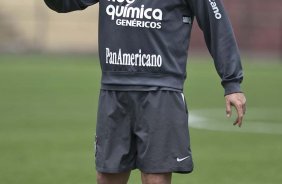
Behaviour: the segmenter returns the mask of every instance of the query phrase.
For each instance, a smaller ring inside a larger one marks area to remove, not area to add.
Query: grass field
[[[96,58],[92,56],[0,56],[0,184],[95,184],[95,169],[93,151],[93,145],[100,75],[100,68]],[[185,92],[190,110],[190,117],[192,148],[194,157],[195,169],[193,173],[188,175],[174,175],[173,184],[280,184],[282,180],[282,112],[281,101],[282,87],[282,64],[274,61],[259,63],[248,61],[244,63],[245,73],[245,79],[243,87],[248,99],[248,108],[244,126],[241,130],[232,126],[232,119],[225,118],[223,91],[216,73],[211,62],[203,61],[208,59],[193,58],[189,64],[188,77],[185,88]],[[133,171],[129,184],[139,184],[139,171]]]

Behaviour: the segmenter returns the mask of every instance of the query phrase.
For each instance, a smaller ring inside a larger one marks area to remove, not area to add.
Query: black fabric
[[[100,94],[96,134],[96,167],[97,171],[107,173],[118,173],[131,170],[137,168],[146,173],[164,173],[168,172],[187,173],[192,172],[193,168],[192,154],[190,147],[190,140],[188,128],[188,114],[183,94],[175,91],[148,91],[144,92],[140,91],[131,92],[101,90]]]
[[[59,13],[66,13],[72,11],[78,10],[82,10],[100,1],[98,0],[44,0],[47,6],[51,9]]]
[[[132,90],[132,86],[148,86],[148,90],[153,86],[164,87],[174,89],[183,90],[183,85],[186,78],[186,67],[190,37],[195,16],[203,32],[207,46],[213,58],[216,69],[222,80],[222,84],[225,89],[225,95],[237,92],[241,92],[240,85],[243,79],[242,69],[240,56],[231,25],[221,0],[117,0],[99,1],[99,53],[102,71],[102,85],[106,85],[107,87],[120,85],[125,90]],[[76,10],[81,10],[98,2],[97,0],[45,0],[46,4],[52,9],[58,12],[68,12]]]

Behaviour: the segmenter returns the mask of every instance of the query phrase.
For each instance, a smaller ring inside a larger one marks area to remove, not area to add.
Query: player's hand
[[[244,115],[246,112],[246,99],[244,93],[232,93],[234,94],[227,95],[225,96],[226,104],[226,111],[227,117],[231,117],[232,113],[232,107],[233,105],[236,109],[237,113],[237,117],[234,123],[233,124],[234,126],[238,125],[240,128],[242,125]]]

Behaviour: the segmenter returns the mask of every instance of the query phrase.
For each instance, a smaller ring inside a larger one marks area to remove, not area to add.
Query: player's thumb
[[[231,118],[232,112],[231,104],[229,100],[226,100],[226,115],[229,119],[230,116]]]

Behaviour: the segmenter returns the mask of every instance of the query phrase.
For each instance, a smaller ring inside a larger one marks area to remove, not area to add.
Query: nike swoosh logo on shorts
[[[189,156],[182,158],[177,158],[177,162],[181,162],[191,157]]]

